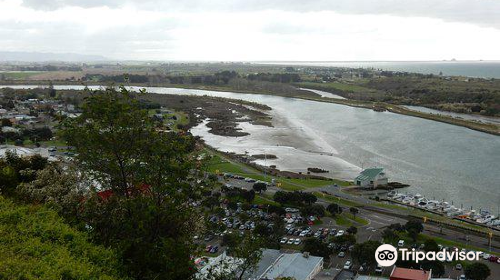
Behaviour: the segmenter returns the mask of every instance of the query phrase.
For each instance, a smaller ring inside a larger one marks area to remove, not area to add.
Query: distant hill
[[[96,55],[89,55],[70,53],[53,53],[31,52],[12,52],[0,51],[0,61],[10,61],[33,62],[60,61],[64,62],[87,61],[99,61],[106,60],[106,58],[102,56]]]

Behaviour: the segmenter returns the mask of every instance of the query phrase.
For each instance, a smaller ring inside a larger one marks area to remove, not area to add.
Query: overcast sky
[[[467,60],[500,60],[500,0],[226,0],[25,0],[0,0],[0,51],[66,52],[104,56],[111,59],[146,60],[207,60],[211,61],[300,60],[342,61],[353,60],[440,60],[453,58]]]

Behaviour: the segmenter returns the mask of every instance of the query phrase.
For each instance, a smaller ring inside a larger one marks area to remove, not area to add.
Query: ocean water
[[[258,62],[264,64],[290,65],[305,66],[340,67],[353,68],[370,68],[393,71],[410,72],[428,74],[434,74],[438,75],[441,71],[445,76],[461,76],[485,78],[500,78],[500,61],[429,61],[427,62],[423,61],[421,62]]]

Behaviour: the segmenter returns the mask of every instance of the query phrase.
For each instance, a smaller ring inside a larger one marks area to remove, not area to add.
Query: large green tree
[[[491,272],[488,266],[483,263],[475,262],[465,267],[465,276],[469,279],[480,280],[484,280],[488,278],[490,276]]]
[[[361,264],[365,263],[371,266],[376,264],[375,253],[376,249],[382,244],[378,241],[376,241],[370,240],[372,241],[368,241],[361,243],[355,244],[352,253],[353,258]]]
[[[193,238],[200,223],[197,212],[190,202],[196,197],[194,174],[190,155],[194,148],[194,138],[159,129],[146,110],[141,108],[137,95],[122,87],[118,90],[110,88],[91,92],[81,105],[83,112],[79,117],[65,120],[61,126],[62,135],[76,151],[75,161],[78,167],[93,183],[91,187],[93,194],[85,199],[82,216],[85,223],[91,228],[96,240],[107,246],[115,247],[121,255],[130,275],[137,279],[189,279],[195,273],[190,259],[195,249]]]

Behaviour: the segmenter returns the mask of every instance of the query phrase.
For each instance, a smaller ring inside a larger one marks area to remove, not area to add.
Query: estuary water
[[[442,199],[465,208],[486,209],[496,214],[500,205],[500,137],[448,124],[386,112],[376,112],[372,110],[351,107],[335,104],[265,95],[169,88],[145,88],[148,92],[166,94],[199,95],[219,96],[245,100],[266,104],[272,108],[271,113],[274,127],[270,127],[241,123],[241,128],[252,134],[242,137],[224,137],[210,134],[204,123],[193,128],[191,133],[203,137],[208,144],[220,150],[253,154],[274,154],[279,158],[275,160],[258,161],[262,164],[275,165],[281,169],[295,171],[304,171],[309,167],[319,167],[330,171],[329,176],[352,180],[362,168],[373,167],[383,167],[391,180],[411,184],[405,191],[422,194],[429,198]],[[82,86],[55,86],[56,89],[82,89]],[[11,86],[25,88],[30,86]]]

